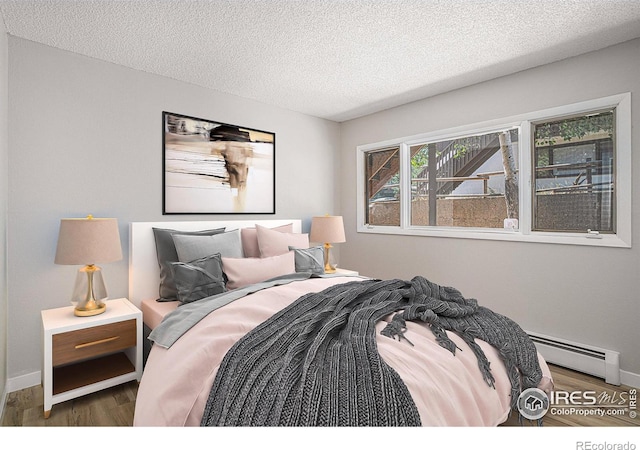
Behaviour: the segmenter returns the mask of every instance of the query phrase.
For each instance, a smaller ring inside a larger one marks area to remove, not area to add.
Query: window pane
[[[365,152],[366,200],[366,223],[372,225],[400,226],[400,189],[399,184],[400,152],[398,147],[387,149]]]
[[[410,147],[411,167],[411,224],[415,226],[432,226],[490,228],[504,228],[504,218],[510,217],[518,219],[518,182],[517,178],[518,130],[514,129],[508,131],[474,135],[456,139],[415,145]],[[510,192],[509,197],[512,201],[508,213],[505,192]],[[508,165],[510,177],[505,177],[505,159]],[[500,149],[503,143],[504,152]],[[507,178],[510,182],[504,183]],[[430,179],[436,182],[430,183]]]
[[[535,164],[534,179],[534,230],[543,231],[585,232],[589,229],[607,233],[615,232],[614,219],[614,121],[614,110],[551,121],[534,125],[534,160]]]

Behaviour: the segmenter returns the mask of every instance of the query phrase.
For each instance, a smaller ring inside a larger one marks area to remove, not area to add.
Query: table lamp
[[[313,242],[324,243],[324,253],[325,273],[335,273],[336,269],[330,265],[330,250],[332,247],[331,243],[342,243],[346,241],[342,216],[334,216],[326,215],[320,216],[312,217],[312,221],[309,240]]]
[[[122,251],[117,220],[112,218],[95,218],[90,215],[84,218],[61,219],[60,227],[55,258],[55,263],[65,265],[84,265],[77,274],[71,301],[75,303],[74,315],[79,316],[91,316],[103,313],[106,309],[106,304],[101,301],[107,298],[107,294],[101,270],[96,264],[112,262],[122,259]]]

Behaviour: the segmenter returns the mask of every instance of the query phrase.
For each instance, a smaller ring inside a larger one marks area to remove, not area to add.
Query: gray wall
[[[437,283],[459,288],[465,295],[477,298],[480,303],[515,319],[526,329],[574,341],[620,351],[622,370],[640,375],[640,325],[640,234],[640,196],[636,195],[640,181],[640,158],[633,156],[633,249],[621,249],[444,238],[363,234],[356,233],[356,146],[385,140],[480,122],[625,92],[632,92],[632,111],[636,118],[640,106],[640,39],[620,45],[501,78],[350,121],[342,124],[341,185],[342,212],[347,230],[347,243],[342,244],[342,266],[359,270],[363,274],[378,277],[407,277],[422,275]],[[640,149],[640,127],[634,126],[632,138],[633,149]]]
[[[224,218],[220,216],[162,216],[162,110],[276,132],[276,215],[247,216],[241,218],[300,218],[308,228],[311,216],[336,212],[337,186],[326,181],[333,172],[339,148],[339,125],[331,122],[70,53],[9,36],[9,149],[8,278],[9,291],[8,378],[31,376],[41,368],[40,310],[68,305],[77,266],[58,266],[53,263],[60,218],[93,215],[97,217],[115,217],[119,220],[124,256],[121,262],[103,265],[105,279],[112,298],[128,295],[128,224],[133,221],[188,220]]]
[[[0,418],[4,403],[4,398],[7,375],[7,291],[6,268],[6,234],[8,189],[7,176],[8,172],[7,165],[8,142],[7,137],[8,126],[7,109],[8,79],[8,41],[4,24],[0,20]]]

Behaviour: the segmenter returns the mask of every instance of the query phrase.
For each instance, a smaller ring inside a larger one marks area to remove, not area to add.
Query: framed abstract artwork
[[[163,111],[163,214],[275,214],[275,133]]]

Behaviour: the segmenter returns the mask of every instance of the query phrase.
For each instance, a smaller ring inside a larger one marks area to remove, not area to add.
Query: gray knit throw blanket
[[[223,359],[208,398],[201,424],[205,426],[420,426],[422,421],[406,386],[396,371],[383,361],[377,350],[375,324],[384,317],[395,312],[392,320],[382,331],[382,335],[400,340],[402,345],[413,345],[404,335],[406,321],[422,321],[429,325],[441,346],[455,354],[457,347],[447,336],[445,329],[457,333],[470,347],[477,357],[480,371],[489,386],[493,387],[494,381],[487,359],[474,339],[482,339],[497,349],[506,366],[512,386],[511,403],[514,410],[521,390],[538,385],[542,375],[533,343],[515,322],[478,305],[476,300],[464,298],[457,289],[437,285],[421,277],[415,277],[411,281],[393,280],[366,280],[336,285],[321,292],[305,295],[251,331],[231,348]]]

